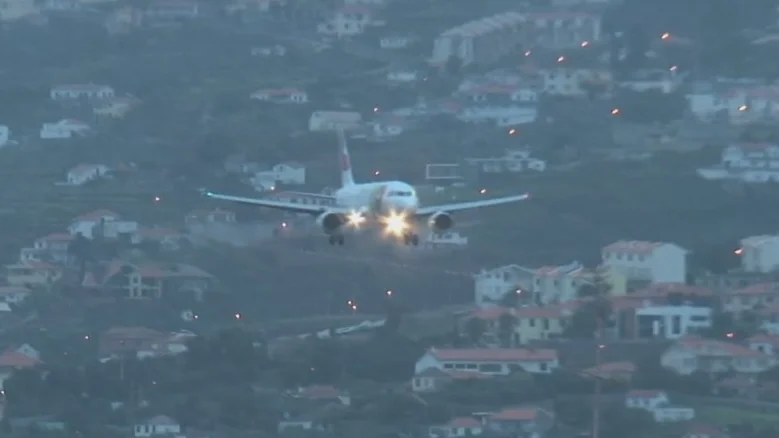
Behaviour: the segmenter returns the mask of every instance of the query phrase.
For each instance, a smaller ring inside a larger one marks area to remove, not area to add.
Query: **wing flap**
[[[275,209],[285,211],[299,213],[320,214],[325,211],[333,209],[326,206],[295,203],[268,199],[244,197],[204,191],[204,196],[214,199]]]
[[[526,194],[489,199],[463,202],[420,207],[416,212],[416,216],[428,216],[440,212],[447,212],[447,213],[472,209],[494,206],[523,201],[529,199],[530,195],[526,193]]]

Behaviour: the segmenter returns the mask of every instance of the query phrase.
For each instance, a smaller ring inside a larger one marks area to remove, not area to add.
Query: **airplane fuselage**
[[[419,201],[415,189],[409,184],[399,181],[385,181],[351,185],[343,187],[334,194],[336,206],[352,209],[357,212],[379,214],[386,214],[392,212],[399,213],[404,212],[413,214],[419,207]]]

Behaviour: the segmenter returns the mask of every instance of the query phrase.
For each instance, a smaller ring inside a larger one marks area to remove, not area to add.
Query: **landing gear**
[[[404,233],[403,237],[403,241],[405,245],[409,245],[418,246],[419,244],[419,237],[417,234],[409,232],[410,233]]]
[[[343,246],[345,241],[345,240],[343,235],[332,235],[330,236],[329,237],[329,243],[330,245],[334,245]]]

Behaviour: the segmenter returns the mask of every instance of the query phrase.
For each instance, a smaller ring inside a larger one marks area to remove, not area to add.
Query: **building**
[[[526,303],[548,304],[553,303],[563,303],[577,298],[581,287],[593,284],[597,272],[609,285],[609,293],[613,295],[623,295],[626,290],[626,278],[620,272],[613,270],[596,270],[586,269],[579,261],[567,265],[559,266],[548,266],[535,269],[514,265],[510,265],[490,270],[484,270],[473,276],[475,288],[475,301],[477,306],[482,307],[496,306],[507,293],[523,293],[522,301]]]
[[[28,288],[24,287],[12,286],[0,286],[0,302],[11,304],[19,304],[26,300],[30,296],[32,292]]]
[[[474,372],[491,375],[506,375],[515,370],[521,370],[531,373],[550,373],[559,366],[557,352],[553,350],[515,349],[443,349],[431,348],[418,360],[415,366],[416,375],[429,368],[434,368],[446,371],[456,370]]]
[[[85,135],[91,128],[89,125],[81,121],[70,119],[65,119],[58,122],[52,123],[44,123],[40,131],[40,139],[65,139],[73,137],[75,135]]]
[[[407,68],[395,68],[387,71],[386,79],[390,82],[398,84],[403,83],[413,83],[418,81],[421,76],[420,72],[415,69]]]
[[[748,374],[758,374],[766,371],[776,366],[778,358],[734,343],[711,340],[691,336],[681,339],[663,353],[660,363],[663,367],[681,375],[689,375],[697,371],[709,373],[724,373],[733,371],[737,373]]]
[[[147,7],[144,14],[145,18],[159,22],[164,22],[182,20],[190,20],[196,18],[200,15],[199,2],[192,0],[163,0],[154,2]]]
[[[94,290],[107,296],[122,298],[139,299],[160,299],[166,294],[178,294],[194,300],[202,300],[205,293],[214,287],[214,278],[206,272],[194,266],[182,264],[164,263],[131,263],[119,260],[103,266],[99,266],[86,274],[82,282],[83,287]]]
[[[165,356],[172,356],[184,353],[188,351],[187,343],[193,340],[196,336],[195,334],[187,331],[182,331],[165,335],[160,338],[151,340],[143,344],[137,349],[136,356],[139,359],[151,358]]]
[[[527,171],[542,172],[546,170],[546,161],[532,157],[529,150],[507,150],[504,156],[493,158],[466,158],[466,163],[477,167],[480,172],[492,174],[501,173],[518,173]]]
[[[647,306],[635,310],[635,334],[637,338],[648,339],[677,339],[695,333],[712,326],[712,309],[708,307],[701,307],[688,305],[670,306],[665,306]]]
[[[554,414],[544,409],[536,407],[512,407],[487,415],[484,419],[485,427],[485,431],[490,431],[497,435],[504,436],[527,436],[536,437],[545,436],[554,425]]]
[[[24,262],[28,261],[51,262],[61,264],[65,264],[70,260],[69,247],[75,236],[68,233],[52,233],[46,236],[36,239],[32,248],[25,248],[20,253],[20,261]]]
[[[52,88],[50,92],[50,99],[57,101],[89,100],[106,99],[110,99],[115,97],[115,92],[113,88],[107,85],[87,84],[75,84],[71,85],[59,85]]]
[[[676,69],[673,68],[668,70],[641,70],[634,73],[630,77],[619,82],[619,86],[623,88],[638,92],[644,92],[653,91],[665,94],[671,93],[677,90],[681,85],[684,78],[676,74]]]
[[[457,380],[478,379],[487,379],[492,377],[491,375],[481,374],[478,372],[459,371],[453,370],[445,371],[435,367],[431,367],[414,374],[411,382],[412,390],[417,393],[427,393],[439,391],[444,388],[450,383]]]
[[[511,344],[516,345],[524,345],[535,341],[553,339],[559,336],[563,333],[568,321],[577,307],[579,303],[570,302],[565,304],[544,306],[528,306],[516,308],[495,307],[475,310],[469,317],[481,319],[485,324],[485,332],[481,337],[495,340],[500,338],[503,323],[502,319],[509,315],[512,324],[511,331]]]
[[[523,15],[515,12],[506,12],[472,21],[448,30],[444,32],[435,40],[430,63],[439,66],[444,67],[449,60],[453,58],[459,59],[462,65],[494,63],[504,56],[512,52],[523,43],[520,27],[524,19]]]
[[[136,438],[141,438],[157,436],[176,436],[181,434],[181,425],[170,417],[161,415],[149,419],[141,423],[133,425],[133,433]]]
[[[601,69],[591,69],[577,68],[557,67],[555,68],[542,69],[537,72],[539,77],[542,89],[546,94],[558,96],[570,96],[574,97],[587,95],[589,91],[596,85],[609,84],[612,79],[612,75],[610,71]]]
[[[731,179],[751,183],[758,183],[779,182],[779,146],[772,144],[763,144],[743,143],[729,146],[723,150],[720,164],[697,169],[698,174],[703,178],[709,180],[718,180]]]
[[[600,41],[602,34],[602,21],[600,16],[596,14],[566,10],[535,12],[523,14],[523,25],[520,31],[526,47],[539,47],[549,49],[561,49],[578,48],[583,44],[590,44]]]
[[[463,108],[456,116],[458,120],[468,123],[493,123],[498,126],[503,127],[507,127],[525,124],[532,123],[537,119],[538,111],[535,106],[528,107],[519,105],[477,105]]]
[[[766,311],[776,309],[779,299],[779,282],[754,284],[744,288],[740,288],[721,292],[723,309],[724,311],[738,315],[744,312],[759,311]]]
[[[747,346],[751,349],[763,353],[776,356],[775,355],[779,354],[779,336],[775,334],[771,334],[759,333],[747,339]]]
[[[252,99],[277,103],[290,103],[299,104],[308,103],[309,99],[307,93],[303,90],[292,88],[281,88],[277,89],[264,89],[258,90],[251,94],[250,98]]]
[[[275,183],[279,183],[291,185],[300,185],[305,184],[306,178],[306,167],[300,163],[294,162],[279,163],[266,171],[256,172],[253,178],[262,181],[269,181],[274,186],[273,191],[275,188]]]
[[[735,124],[743,124],[752,122],[776,120],[779,115],[779,87],[771,86],[749,85],[751,86],[721,87],[712,86],[695,90],[687,95],[691,112],[701,119],[708,121],[720,119],[727,120]]]
[[[165,334],[161,332],[143,327],[114,327],[100,334],[98,341],[99,354],[105,357],[111,356],[134,355],[142,348],[164,338]]]
[[[39,287],[47,287],[51,285],[61,277],[62,273],[59,268],[49,263],[33,261],[27,261],[5,266],[7,284],[11,286],[26,287],[32,289]]]
[[[686,267],[686,259],[688,251],[672,243],[637,241],[619,241],[602,248],[602,255],[603,265],[621,273],[630,280],[643,282],[660,283],[686,283],[687,278]]]
[[[106,100],[96,105],[93,109],[93,114],[100,117],[103,117],[119,119],[123,118],[138,105],[141,103],[140,99],[130,96],[124,96],[122,97],[118,97]]]
[[[100,209],[85,214],[74,219],[68,228],[68,231],[73,235],[80,234],[87,238],[92,239],[95,235],[95,230],[98,225],[103,225],[110,222],[124,222],[118,214],[108,210]],[[134,232],[137,228],[137,222],[134,228],[130,225],[127,225],[127,232]]]
[[[742,269],[746,272],[768,273],[775,271],[779,268],[779,235],[763,235],[761,236],[753,236],[745,238],[740,241],[740,249],[736,252],[740,256]],[[779,167],[777,171],[779,176]]]
[[[456,417],[446,423],[428,427],[428,435],[432,438],[455,438],[467,436],[476,436],[481,435],[483,428],[482,422],[475,418],[471,417]]]
[[[403,49],[408,47],[414,42],[414,38],[407,36],[399,36],[387,36],[380,38],[379,43],[379,47],[383,49]]]
[[[67,185],[79,186],[100,178],[106,174],[109,170],[107,166],[98,164],[81,164],[69,170],[67,174]]]
[[[234,212],[220,209],[215,209],[213,210],[195,210],[187,215],[184,220],[185,224],[185,228],[191,232],[199,231],[211,224],[222,225],[228,225],[236,223],[236,217]]]
[[[324,35],[342,38],[358,35],[364,32],[366,28],[372,25],[377,24],[373,17],[373,9],[360,5],[345,6],[337,10],[329,20],[317,26],[317,32]]]
[[[357,129],[362,126],[362,116],[356,112],[334,111],[314,111],[309,120],[309,130],[315,132],[327,131],[350,130]]]
[[[656,422],[669,422],[688,421],[694,419],[696,411],[692,408],[671,405],[670,400],[666,392],[653,390],[630,390],[625,397],[625,407],[632,409],[642,409],[650,412],[653,416]]]
[[[10,349],[0,354],[0,390],[2,390],[4,381],[10,377],[14,371],[31,368],[39,365],[42,363],[36,351],[29,351],[24,347],[17,349]]]

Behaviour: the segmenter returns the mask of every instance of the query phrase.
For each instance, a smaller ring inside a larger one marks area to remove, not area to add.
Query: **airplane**
[[[455,224],[451,214],[455,212],[517,202],[529,199],[531,195],[525,194],[473,201],[424,206],[420,205],[416,190],[410,184],[400,181],[389,181],[362,183],[356,183],[353,176],[350,158],[344,132],[339,129],[338,138],[340,155],[341,187],[331,196],[310,193],[292,192],[304,196],[327,199],[331,205],[314,205],[268,199],[243,197],[201,190],[202,195],[210,198],[290,212],[311,214],[329,239],[329,244],[343,246],[345,233],[349,228],[356,229],[367,223],[377,223],[382,226],[385,234],[401,239],[405,245],[417,246],[420,238],[415,231],[419,222],[426,220],[428,226],[434,231],[438,232],[450,229]]]

